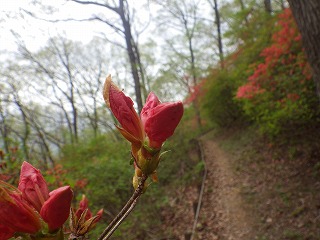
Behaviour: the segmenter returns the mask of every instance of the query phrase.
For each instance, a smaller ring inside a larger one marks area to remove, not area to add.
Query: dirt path
[[[207,172],[198,219],[192,240],[250,240],[255,238],[251,234],[252,226],[252,221],[244,209],[240,193],[240,184],[232,169],[229,156],[207,135],[200,139],[203,151],[203,156],[206,163]],[[174,193],[170,199],[170,208],[166,208],[162,213],[163,217],[164,227],[163,231],[171,231],[171,237],[162,239],[179,240],[189,240],[192,233],[193,226],[196,213],[196,209],[199,197],[199,186],[189,185],[174,190]],[[197,151],[192,151],[192,153],[197,155]]]
[[[242,205],[239,186],[237,183],[237,179],[233,173],[230,164],[230,160],[226,154],[217,144],[217,143],[203,136],[200,140],[201,141],[207,168],[207,176],[203,196],[201,209],[197,226],[197,230],[194,239],[207,239],[246,240],[251,239],[251,220]]]
[[[256,142],[254,136],[246,135],[242,138],[242,132],[231,132],[221,136],[217,137],[209,133],[199,139],[202,144],[203,154],[207,168],[207,175],[205,183],[199,216],[192,240],[242,240],[265,239],[290,240],[297,239],[320,240],[320,179],[319,150],[314,150],[311,155],[305,155],[303,151],[303,145],[295,147],[299,151],[294,159],[283,146],[275,148],[262,141]],[[189,240],[192,232],[195,215],[194,209],[197,204],[199,195],[199,181],[201,184],[201,176],[196,175],[199,177],[195,183],[175,189],[170,199],[171,207],[163,211],[165,231],[172,229],[169,239],[168,234],[162,239],[171,240]],[[190,152],[197,156],[196,143]],[[226,144],[224,149],[229,149],[230,153],[223,150],[219,143]],[[194,161],[199,162],[198,158]]]

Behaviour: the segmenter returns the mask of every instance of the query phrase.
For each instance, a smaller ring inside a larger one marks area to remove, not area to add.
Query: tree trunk
[[[271,0],[264,0],[265,11],[269,14],[273,13],[272,12],[272,9]]]
[[[221,30],[220,13],[218,7],[218,5],[217,0],[214,0],[214,7],[217,30],[218,40],[218,46],[219,52],[220,64],[222,70],[224,67],[224,57],[222,41]]]
[[[282,0],[280,1],[281,5],[281,9],[284,10],[285,8],[284,0]]]
[[[1,104],[1,100],[0,103],[0,121],[1,119],[0,124],[1,122],[0,132],[2,137],[4,149],[6,154],[10,154],[9,147],[10,146],[9,139],[9,131],[8,126],[6,122],[6,117]]]
[[[140,56],[138,48],[132,36],[131,29],[130,19],[130,15],[127,0],[119,0],[119,6],[113,6],[109,5],[108,1],[104,1],[104,3],[100,3],[99,1],[90,1],[72,0],[72,1],[80,4],[89,5],[95,5],[100,7],[104,7],[114,12],[120,16],[122,24],[123,29],[120,29],[112,23],[103,20],[103,22],[110,26],[116,30],[122,32],[124,36],[126,44],[126,48],[130,63],[131,71],[134,80],[136,100],[139,112],[141,112],[143,106],[142,101],[142,96],[141,91],[143,86],[141,86],[141,79],[144,86],[144,78],[142,65],[140,61]],[[116,1],[109,1],[115,4]],[[141,74],[139,77],[139,73]]]
[[[118,12],[121,18],[124,30],[125,39],[126,43],[126,46],[129,58],[131,69],[134,80],[135,90],[136,100],[138,108],[139,114],[141,111],[143,106],[142,101],[141,91],[141,87],[139,75],[139,63],[138,58],[135,53],[135,44],[134,40],[132,36],[130,23],[129,18],[129,16],[127,12],[124,8],[124,2],[125,1],[121,0],[118,2],[120,3],[119,8],[119,12]]]
[[[299,0],[288,0],[289,3],[301,34],[304,48],[308,59],[308,61],[312,68],[313,72],[313,77],[317,90],[318,97],[320,98],[320,0],[309,0],[305,1]]]
[[[21,113],[24,126],[24,135],[22,139],[23,150],[24,152],[25,158],[28,162],[29,158],[29,152],[28,141],[30,133],[30,128],[27,116],[24,109],[23,108],[22,104],[18,101],[16,101],[16,103]]]

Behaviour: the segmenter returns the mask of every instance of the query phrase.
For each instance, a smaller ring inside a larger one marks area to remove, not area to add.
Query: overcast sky
[[[30,50],[35,50],[44,45],[46,41],[50,36],[54,36],[59,33],[64,35],[73,40],[81,41],[85,43],[89,42],[93,37],[98,35],[102,32],[106,32],[107,28],[104,24],[96,22],[81,22],[81,23],[72,21],[55,23],[55,24],[44,21],[38,20],[24,13],[22,9],[32,12],[41,18],[50,19],[50,15],[46,15],[40,7],[32,5],[32,1],[28,0],[0,0],[0,51],[7,50],[11,51],[16,48],[15,39],[11,32],[12,30],[19,34]],[[42,0],[43,4],[53,5],[55,9],[52,19],[58,19],[75,18],[79,19],[88,18],[93,13],[97,13],[101,12],[101,8],[92,6],[78,4],[64,0]],[[139,11],[139,15],[145,14],[145,18],[149,18],[144,11]],[[134,1],[136,5],[141,3],[141,1]],[[112,12],[108,10],[108,14],[112,14]]]
[[[80,40],[84,42],[88,42],[92,38],[95,33],[94,24],[84,22],[81,24],[74,22],[66,22],[54,24],[32,18],[26,14],[21,15],[21,9],[25,9],[33,11],[40,16],[39,10],[30,4],[30,1],[24,0],[0,0],[0,6],[2,19],[0,23],[0,49],[3,50],[7,49],[10,50],[14,50],[16,46],[14,37],[11,32],[11,29],[20,35],[30,49],[35,50],[40,46],[44,45],[49,36],[53,36],[59,33],[65,33],[67,37],[76,40]],[[60,11],[56,13],[56,16],[69,17],[70,13],[65,11],[69,6],[62,5],[62,1],[53,1],[58,8],[59,6]],[[79,17],[81,17],[82,9],[78,11],[76,3],[72,8],[73,11],[78,12]]]

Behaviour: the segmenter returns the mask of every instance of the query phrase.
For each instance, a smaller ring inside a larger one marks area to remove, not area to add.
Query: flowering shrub
[[[301,121],[305,121],[315,115],[314,109],[315,97],[313,99],[315,88],[312,79],[311,70],[309,66],[304,51],[303,53],[301,38],[297,28],[290,9],[285,9],[278,17],[276,24],[276,29],[272,36],[271,45],[263,50],[260,55],[264,61],[252,66],[253,74],[248,78],[247,83],[239,87],[237,91],[236,98],[242,101],[245,112],[257,122],[259,123],[261,130],[271,135],[276,135],[287,126],[297,124]]]

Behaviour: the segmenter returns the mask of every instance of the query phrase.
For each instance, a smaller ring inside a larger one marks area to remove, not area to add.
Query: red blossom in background
[[[82,178],[84,179],[80,179],[76,181],[75,186],[76,187],[78,187],[80,189],[84,189],[86,187],[88,183],[88,179],[86,178]]]
[[[274,93],[273,96],[276,97],[275,101],[285,101],[286,98],[290,97],[291,100],[297,100],[300,98],[289,96],[297,95],[300,89],[293,84],[286,85],[287,82],[283,81],[280,74],[283,74],[284,78],[289,76],[302,75],[306,79],[311,78],[311,72],[304,53],[301,51],[302,47],[301,42],[301,36],[296,26],[290,9],[285,9],[283,13],[279,14],[276,26],[279,30],[273,33],[272,38],[272,44],[261,52],[260,56],[263,57],[263,62],[253,66],[254,70],[253,74],[248,77],[248,82],[242,86],[239,87],[236,96],[239,99],[251,99],[265,92]]]
[[[194,86],[190,86],[189,89],[189,93],[187,97],[184,101],[184,104],[190,104],[195,101],[198,97],[204,95],[205,92],[204,85],[206,81],[206,79],[201,79],[198,84]]]
[[[243,86],[239,87],[236,97],[239,98],[245,98],[249,99],[253,98],[256,94],[262,93],[266,90],[260,88],[259,86],[256,86],[251,82]]]
[[[46,174],[52,176],[54,180],[54,182],[46,183],[51,187],[62,187],[66,179],[67,170],[63,168],[64,167],[60,164],[54,164],[56,165],[52,168],[46,171]]]

